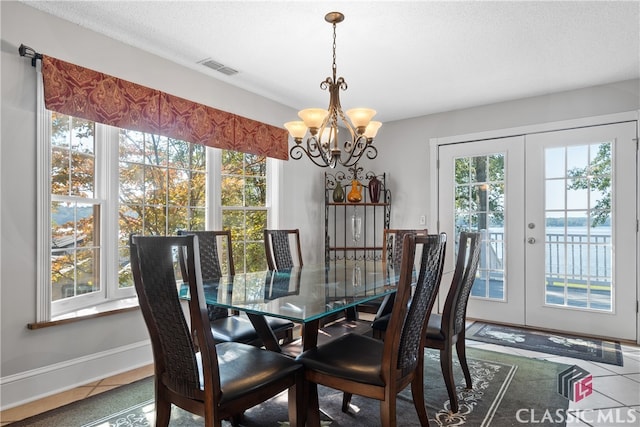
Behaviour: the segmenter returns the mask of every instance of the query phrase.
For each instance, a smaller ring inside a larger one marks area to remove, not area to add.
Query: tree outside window
[[[265,270],[267,267],[263,239],[263,231],[267,226],[267,188],[266,157],[232,151],[222,150],[221,184],[222,227],[231,231],[233,243],[234,261],[236,272],[247,272]]]

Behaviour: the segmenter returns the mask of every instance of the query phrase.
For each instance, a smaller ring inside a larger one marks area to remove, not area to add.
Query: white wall
[[[429,171],[430,166],[429,149],[429,139],[495,130],[631,111],[640,110],[640,80],[636,79],[611,84],[564,92],[442,113],[384,124],[376,139],[379,155],[372,163],[372,169],[389,172],[388,185],[392,192],[393,202],[390,225],[395,228],[418,228],[420,215],[428,216],[434,196],[430,194]],[[434,219],[427,217],[427,225]]]
[[[1,25],[1,135],[0,202],[2,213],[0,226],[2,257],[0,265],[1,306],[0,357],[0,408],[5,408],[62,389],[151,362],[151,353],[148,347],[148,335],[139,311],[121,314],[36,330],[27,330],[27,324],[36,320],[36,215],[36,73],[29,60],[18,55],[18,46],[22,43],[40,52],[243,116],[280,126],[296,114],[294,110],[154,56],[46,14],[20,3],[1,1],[0,5]],[[296,226],[306,231],[315,229],[319,204],[306,205],[306,200],[323,200],[309,195],[313,174],[302,180],[289,178],[291,173],[304,176],[304,165],[299,163],[290,168],[290,162],[284,162],[283,180],[291,185],[284,198],[296,208],[283,210],[282,226]],[[322,240],[309,238],[311,244]]]
[[[36,282],[35,206],[36,198],[35,71],[27,59],[19,57],[17,50],[21,42],[40,52],[218,108],[278,126],[295,116],[296,112],[283,106],[58,19],[19,3],[2,1],[0,5],[1,25],[1,76],[0,215],[0,309],[0,389],[2,409],[149,361],[151,356],[146,345],[147,333],[139,312],[121,314],[33,331],[27,330],[26,324],[35,320]],[[393,194],[392,227],[416,227],[419,216],[428,214],[432,201],[429,191],[429,163],[428,142],[431,138],[640,109],[640,82],[635,80],[609,85],[439,114],[385,124],[377,137],[378,158],[362,165],[365,169],[389,173],[388,186]],[[323,256],[323,170],[304,160],[282,162],[280,227],[301,228],[305,264],[319,262]]]

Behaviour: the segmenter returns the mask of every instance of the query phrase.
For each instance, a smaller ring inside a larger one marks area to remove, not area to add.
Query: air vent
[[[222,73],[229,76],[233,75],[239,72],[236,70],[209,58],[203,60],[198,62],[199,63],[207,67]]]

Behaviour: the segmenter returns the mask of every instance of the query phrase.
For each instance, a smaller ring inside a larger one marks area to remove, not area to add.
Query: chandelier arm
[[[356,163],[367,150],[367,141],[366,137],[356,135],[353,140],[344,142],[344,151],[348,154],[346,162],[350,162],[352,158],[356,158]]]
[[[308,137],[305,142],[306,147],[300,143],[297,143],[291,148],[290,153],[291,157],[295,160],[302,158],[302,153],[306,154],[316,165],[323,167],[331,166],[332,157],[330,151],[324,149],[318,135],[318,137],[314,136]]]
[[[328,167],[331,165],[326,162],[325,158],[319,155],[313,155],[304,147],[300,145],[296,145],[291,148],[290,153],[291,159],[298,160],[302,158],[303,154],[306,154],[309,159],[317,166],[322,167]],[[319,156],[323,160],[323,164],[316,160]]]

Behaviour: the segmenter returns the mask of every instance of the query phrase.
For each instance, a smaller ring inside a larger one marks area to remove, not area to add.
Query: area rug
[[[521,425],[517,414],[549,411],[556,413],[567,409],[569,400],[557,393],[557,376],[569,366],[536,359],[532,359],[472,348],[468,348],[467,353],[474,386],[472,390],[465,390],[462,372],[455,357],[454,370],[458,392],[460,408],[458,414],[450,414],[446,389],[440,370],[439,353],[430,349],[425,351],[425,384],[426,404],[431,426],[496,426]],[[148,378],[13,424],[12,427],[138,427],[154,425],[153,378]],[[325,387],[319,387],[323,426],[338,427],[367,427],[379,425],[379,402],[353,395],[351,412],[347,415],[341,411],[342,393]],[[282,426],[287,424],[287,395],[284,393],[264,403],[246,411],[242,425],[248,427]],[[397,413],[397,426],[419,426],[411,398],[410,386],[398,396]],[[203,426],[203,419],[174,407],[170,424],[171,427]]]
[[[513,327],[475,322],[466,329],[466,338],[482,342],[546,353],[550,354],[615,365],[623,366],[623,357],[620,342],[595,339],[537,331]]]

